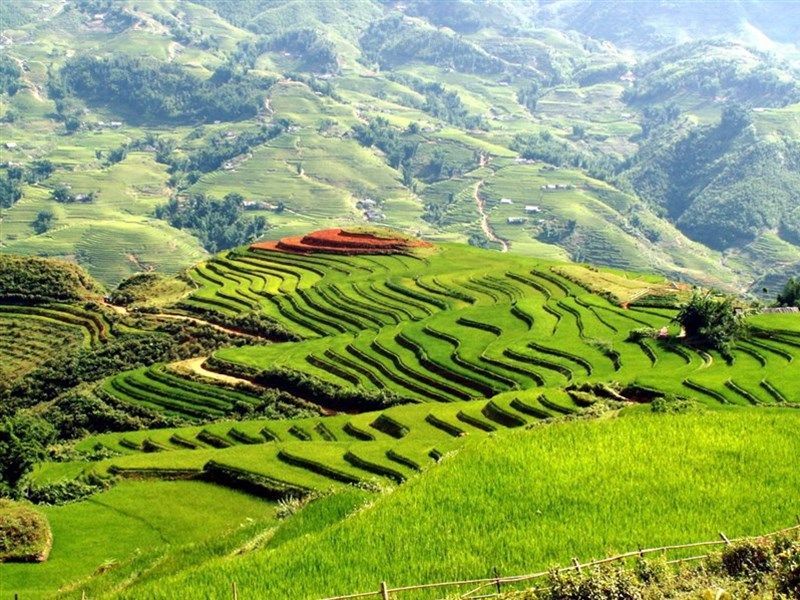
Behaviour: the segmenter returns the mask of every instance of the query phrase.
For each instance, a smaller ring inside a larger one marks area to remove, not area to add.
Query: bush
[[[639,600],[643,597],[640,587],[633,574],[622,569],[602,569],[589,571],[582,573],[555,573],[551,575],[547,585],[549,589],[540,597],[544,600]]]
[[[775,568],[775,560],[770,543],[765,541],[757,540],[738,543],[725,549],[721,556],[722,565],[726,573],[731,576],[737,578],[758,579]]]
[[[87,56],[79,56],[69,59],[57,76],[52,78],[49,85],[51,96],[58,99],[80,98],[88,103],[118,107],[126,110],[135,117],[148,120],[184,123],[202,120],[236,120],[254,117],[262,107],[266,89],[275,81],[236,72],[223,65],[207,80],[200,79],[183,66],[147,58],[134,58],[116,55],[110,58],[98,58]]]
[[[777,559],[778,565],[776,587],[778,592],[789,598],[800,598],[800,542],[796,541],[790,541],[778,540],[776,543]]]
[[[638,342],[647,339],[655,339],[659,333],[657,329],[650,327],[640,327],[642,328],[637,328],[630,331],[626,340],[630,342]]]
[[[55,505],[61,505],[82,500],[94,494],[108,489],[111,485],[111,481],[97,479],[92,481],[72,480],[67,480],[36,486],[28,487],[25,491],[25,495],[28,500],[36,504]]]
[[[62,301],[74,301],[83,299],[89,295],[98,292],[97,286],[85,272],[77,266],[56,260],[0,254],[0,299],[7,302],[20,301],[24,302],[49,300]]]
[[[71,393],[59,398],[45,414],[46,420],[54,426],[60,439],[75,439],[90,433],[99,433],[113,431],[130,431],[144,428],[146,424],[144,420],[117,408],[111,406],[99,398],[89,393]]]
[[[156,208],[156,216],[167,221],[175,228],[189,230],[198,237],[205,248],[212,253],[253,241],[263,235],[268,228],[267,220],[262,216],[251,218],[245,216],[243,207],[244,199],[240,194],[230,193],[221,201],[211,199],[202,194],[194,195],[186,203],[174,199]]]
[[[40,235],[50,230],[55,220],[55,214],[50,210],[43,210],[38,212],[36,218],[32,221],[31,226],[35,232],[35,233]]]
[[[49,524],[45,516],[29,507],[6,500],[0,499],[0,564],[7,561],[28,562],[39,562],[46,559],[49,551],[52,538]]]
[[[696,403],[688,399],[680,398],[670,394],[654,399],[651,404],[651,408],[652,412],[661,414],[680,413],[688,412],[697,407]]]
[[[16,493],[19,483],[26,474],[31,471],[35,464],[45,458],[47,446],[55,440],[55,430],[50,424],[42,419],[26,414],[20,413],[12,417],[0,421],[0,494],[7,495],[12,495]]]

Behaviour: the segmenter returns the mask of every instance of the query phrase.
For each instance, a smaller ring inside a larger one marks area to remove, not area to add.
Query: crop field
[[[16,255],[0,265],[0,506],[10,514],[38,513],[48,556],[25,553],[26,532],[0,527],[0,600],[176,600],[184,598],[306,600],[436,582],[531,573],[643,548],[757,534],[793,525],[799,513],[800,314],[767,309],[797,302],[778,291],[800,268],[798,188],[800,113],[795,20],[759,3],[736,1],[735,20],[689,2],[680,15],[588,0],[566,2],[321,0],[7,0],[0,14],[0,256]],[[731,327],[694,327],[685,314],[701,301]],[[400,593],[396,600],[440,600],[449,590]]]
[[[37,481],[57,479],[66,470],[71,476],[112,474],[130,477],[165,477],[172,473],[208,477],[221,484],[248,489],[268,497],[279,498],[288,494],[303,495],[349,484],[398,484],[427,469],[451,451],[491,433],[524,426],[544,420],[577,414],[598,400],[588,393],[571,395],[558,388],[501,395],[491,400],[410,404],[367,413],[275,421],[271,420],[222,421],[204,425],[92,436],[80,441],[77,450],[88,451],[101,447],[121,455],[91,465],[55,463],[41,467],[34,476]]]
[[[92,202],[64,204],[55,202],[50,196],[51,188],[40,185],[26,187],[24,198],[4,214],[2,252],[74,258],[104,284],[112,286],[129,276],[143,270],[157,269],[165,273],[174,274],[207,255],[196,239],[186,232],[174,229],[165,222],[148,217],[156,205],[166,201],[165,185],[166,177],[164,166],[155,163],[151,154],[131,153],[125,160],[109,168],[72,171],[58,176],[52,185],[60,184],[69,185],[73,194],[97,194]],[[41,210],[52,210],[55,223],[52,230],[36,235],[30,224]]]
[[[216,369],[233,372],[287,369],[339,386],[391,392],[408,401],[464,401],[537,386],[560,387],[590,383],[609,383],[696,396],[711,403],[762,404],[800,401],[800,389],[788,366],[793,362],[793,350],[800,342],[800,331],[756,327],[752,338],[737,345],[731,360],[680,344],[671,309],[637,306],[635,298],[661,293],[674,299],[687,292],[657,279],[601,273],[497,254],[485,256],[479,268],[473,261],[474,252],[445,244],[433,253],[403,256],[367,256],[302,255],[256,250],[237,251],[221,255],[189,272],[201,288],[181,304],[186,310],[201,309],[229,315],[258,311],[308,340],[294,343],[219,350],[211,362]],[[630,331],[644,327],[670,330],[662,339],[629,340]],[[616,302],[589,292],[616,291]]]
[[[41,564],[4,564],[0,586],[0,593],[7,595],[17,593],[22,597],[39,598],[52,593],[64,585],[115,569],[120,564],[147,553],[163,558],[171,548],[194,544],[194,560],[202,555],[203,545],[235,533],[243,527],[266,526],[274,522],[275,505],[240,492],[199,482],[185,481],[128,481],[83,502],[43,508],[53,531],[53,547],[49,560]],[[63,592],[70,594],[69,585]]]
[[[523,573],[567,563],[575,556],[585,561],[621,550],[716,537],[721,530],[731,537],[768,531],[790,524],[799,506],[794,491],[800,482],[794,464],[799,442],[795,434],[800,412],[783,409],[768,413],[755,408],[734,408],[679,415],[648,415],[636,410],[627,417],[597,421],[566,423],[485,438],[389,494],[379,496],[369,506],[338,524],[287,545],[278,552],[212,560],[201,568],[124,592],[123,598],[222,597],[234,580],[240,591],[266,598],[312,598],[376,589],[380,579],[396,585],[490,576],[494,567],[502,574]],[[420,592],[410,598],[439,598]],[[687,485],[686,472],[692,472],[692,483]]]
[[[231,544],[247,544],[271,531],[267,514],[259,529],[242,529],[201,545],[192,529],[172,547],[136,555],[122,543],[118,566],[88,578],[79,586],[104,592],[112,585],[126,597],[169,597],[187,593],[214,597],[232,581],[265,597],[310,598],[373,587],[377,565],[369,558],[353,558],[346,577],[328,575],[332,560],[359,535],[382,548],[379,531],[391,525],[401,542],[383,555],[404,552],[414,560],[382,562],[380,574],[396,585],[443,578],[484,576],[493,565],[507,573],[540,568],[569,559],[567,551],[587,559],[638,545],[688,541],[723,527],[731,536],[775,528],[793,513],[789,468],[800,389],[792,368],[800,338],[800,322],[793,314],[763,314],[750,317],[751,336],[737,344],[729,358],[683,344],[672,318],[689,289],[656,276],[549,262],[455,245],[412,245],[395,254],[357,254],[409,242],[373,239],[373,233],[351,232],[341,239],[332,231],[224,252],[189,272],[199,288],[168,310],[199,311],[208,319],[259,312],[299,336],[301,341],[223,348],[205,360],[203,376],[166,363],[122,372],[103,380],[93,392],[114,406],[154,412],[183,421],[184,426],[91,435],[77,442],[72,459],[39,464],[29,479],[37,486],[69,480],[117,482],[109,496],[137,486],[195,485],[201,499],[205,490],[248,497],[269,507],[288,498],[319,498],[278,527],[304,527],[305,514],[342,502],[352,509],[369,500],[357,517],[328,519],[307,531],[318,548],[299,563],[291,538],[276,548],[266,567],[259,552],[234,560],[223,558]],[[319,405],[320,415],[279,420],[262,418],[230,419],[258,405],[264,387]],[[443,562],[424,559],[440,554],[449,537],[431,533],[435,522],[448,524],[472,497],[482,497],[485,526],[470,518],[455,557]],[[654,415],[645,403],[668,393],[696,401],[688,414]],[[182,544],[190,539],[201,566],[190,580],[154,564],[182,564]],[[44,593],[74,566],[56,550],[45,577],[36,580]],[[47,512],[56,532],[82,510],[95,509],[91,501]],[[665,508],[662,500],[684,475],[669,475],[697,472],[697,484],[684,487],[679,503]],[[528,533],[511,537],[487,515],[513,513]],[[745,488],[774,499],[773,508],[754,517]],[[251,574],[256,572],[292,574],[266,592]],[[398,516],[410,506],[425,505],[426,517],[413,523]],[[631,332],[645,327],[664,332],[662,337],[631,337]],[[75,343],[96,344],[102,331],[91,329]],[[601,525],[589,536],[578,536],[588,518]],[[503,543],[486,545],[487,530],[497,531]],[[502,487],[502,496],[486,491],[488,479]],[[772,477],[785,478],[786,486],[767,486]],[[430,498],[448,498],[439,508],[429,506]],[[308,252],[325,244],[338,253]],[[406,546],[422,536],[426,541],[417,550]],[[15,569],[11,584],[26,591]],[[754,441],[743,446],[743,427]],[[98,523],[114,521],[97,514]]]
[[[0,353],[4,359],[0,362],[0,382],[9,383],[21,377],[42,363],[54,357],[54,348],[59,352],[67,352],[83,347],[90,347],[110,337],[110,324],[97,314],[71,305],[52,304],[39,306],[0,305]]]

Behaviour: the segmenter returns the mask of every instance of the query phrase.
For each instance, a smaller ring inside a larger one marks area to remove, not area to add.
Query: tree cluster
[[[14,95],[22,86],[22,71],[17,63],[10,57],[6,55],[0,55],[0,94]]]
[[[708,293],[696,291],[688,302],[681,307],[675,319],[684,329],[686,339],[691,343],[700,347],[720,351],[724,356],[729,357],[734,343],[747,333],[743,312],[736,307],[733,298],[729,297],[720,298]]]
[[[229,193],[221,201],[210,198],[202,194],[193,195],[184,201],[173,198],[167,203],[157,207],[155,213],[158,218],[168,221],[173,227],[190,230],[208,251],[215,252],[253,241],[263,235],[269,226],[264,216],[246,217],[243,205],[244,199],[240,194]]]
[[[263,106],[266,90],[274,83],[274,79],[258,77],[240,72],[223,64],[208,80],[200,79],[185,67],[148,58],[133,58],[122,55],[104,58],[81,55],[69,60],[49,82],[49,93],[56,101],[58,110],[66,120],[77,115],[72,105],[76,99],[88,103],[120,109],[133,119],[156,122],[185,123],[220,120],[227,121],[251,118],[257,115]]]

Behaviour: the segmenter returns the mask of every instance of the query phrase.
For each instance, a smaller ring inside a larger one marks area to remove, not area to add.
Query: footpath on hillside
[[[476,183],[473,195],[476,202],[477,208],[481,218],[480,220],[481,228],[488,239],[493,242],[501,244],[501,252],[507,252],[509,248],[508,242],[496,235],[490,224],[485,208],[485,203],[480,194],[480,188],[483,184],[485,180],[481,180]]]

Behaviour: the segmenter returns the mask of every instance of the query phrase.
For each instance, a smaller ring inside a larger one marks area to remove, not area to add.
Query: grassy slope
[[[486,439],[395,492],[380,498],[368,509],[319,534],[295,542],[276,552],[257,553],[240,559],[221,559],[183,575],[123,594],[127,598],[224,597],[232,580],[249,593],[265,598],[306,598],[373,589],[382,578],[396,585],[453,578],[486,576],[494,565],[503,573],[518,573],[567,562],[573,556],[588,558],[637,547],[714,538],[721,529],[729,535],[753,534],[787,525],[799,508],[794,491],[800,483],[793,459],[800,448],[795,432],[800,422],[798,412],[733,409],[681,415],[632,414],[625,418],[559,424]]]
[[[143,552],[152,552],[156,549],[205,541],[224,534],[255,520],[264,525],[274,516],[274,505],[242,493],[200,482],[127,482],[84,502],[42,509],[51,523],[54,542],[50,560],[41,564],[3,565],[0,590],[5,595],[19,593],[21,597],[36,598],[54,591],[69,581],[77,581],[102,571]]]

